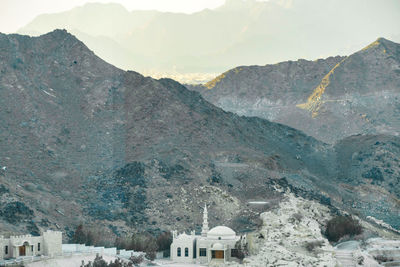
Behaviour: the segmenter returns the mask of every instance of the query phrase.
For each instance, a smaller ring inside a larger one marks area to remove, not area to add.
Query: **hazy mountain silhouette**
[[[213,10],[208,9],[192,14],[165,13],[154,11],[129,11],[116,4],[87,4],[62,13],[41,15],[20,30],[19,33],[36,35],[45,33],[57,28],[64,28],[73,33],[101,57],[116,66],[125,69],[137,70],[141,72],[150,70],[186,73],[191,72],[213,73],[221,72],[239,65],[265,64],[301,58],[312,59],[337,55],[347,55],[356,51],[378,37],[399,38],[398,20],[400,8],[397,0],[387,0],[383,6],[380,0],[356,0],[352,1],[338,0],[319,1],[315,0],[273,0],[266,2],[260,2],[253,0],[229,0],[222,6]]]

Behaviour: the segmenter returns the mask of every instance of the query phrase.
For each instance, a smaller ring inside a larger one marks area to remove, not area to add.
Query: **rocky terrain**
[[[248,236],[249,247],[252,256],[245,258],[243,262],[245,266],[336,266],[337,261],[334,255],[334,250],[327,239],[322,235],[323,227],[331,217],[330,212],[328,208],[318,203],[300,198],[296,198],[293,194],[286,194],[284,199],[277,208],[261,214],[261,218],[263,222],[262,226],[260,230]],[[237,264],[231,264],[228,266],[244,266]]]
[[[400,68],[400,45],[383,38],[380,38],[361,50],[347,57],[333,57],[311,61],[302,60],[283,62],[275,65],[255,66],[243,66],[235,68],[219,76],[215,79],[201,86],[189,86],[193,90],[199,91],[205,99],[225,110],[234,112],[240,115],[255,116],[282,123],[301,130],[309,135],[325,142],[332,143],[346,137],[357,134],[381,134],[398,135],[400,128],[399,108]]]
[[[216,9],[207,9],[191,14],[137,10],[129,11],[121,5],[92,3],[63,12],[40,15],[17,32],[36,36],[57,29],[65,29],[74,34],[99,56],[116,66],[125,69],[154,74],[160,73],[169,77],[192,73],[219,73],[240,65],[273,63],[297,58],[313,59],[335,55],[348,55],[358,50],[379,36],[400,41],[398,25],[399,10],[397,0],[386,0],[383,6],[379,0],[354,1],[338,0],[317,1],[291,0],[273,0],[267,1],[245,0],[228,0]],[[194,81],[198,75],[192,75]]]
[[[295,194],[321,202],[335,212],[338,208],[359,213],[361,217],[371,216],[400,229],[398,178],[399,138],[391,136],[354,136],[334,146],[328,145],[293,128],[256,117],[246,117],[227,112],[209,103],[199,94],[170,79],[155,80],[131,71],[125,72],[101,60],[79,40],[64,30],[57,30],[38,37],[0,34],[0,195],[0,224],[5,231],[37,233],[41,229],[62,229],[69,237],[77,224],[102,225],[102,236],[115,235],[135,231],[157,232],[174,229],[200,229],[202,207],[206,202],[210,207],[210,224],[226,224],[241,232],[255,229],[259,212],[266,211],[279,205],[283,195],[276,190],[277,186],[291,189]],[[267,205],[256,207],[248,204],[249,200],[269,201]],[[333,58],[326,68],[338,60]],[[360,144],[353,147],[345,142]]]
[[[377,229],[378,226],[361,220],[364,230],[363,237],[358,236],[358,241],[347,241],[341,242],[333,247],[322,233],[325,231],[326,224],[332,217],[332,213],[325,205],[296,196],[290,192],[286,192],[279,206],[269,211],[261,213],[262,224],[258,230],[247,235],[247,239],[250,256],[245,258],[242,264],[230,262],[227,266],[335,266],[367,266],[371,267],[384,266],[397,266],[400,253],[398,236],[390,231]],[[368,238],[371,232],[379,232],[384,238]]]
[[[198,94],[171,80],[157,81],[134,72],[124,72],[106,63],[96,56],[81,42],[65,31],[58,30],[37,38],[17,35],[1,35],[1,134],[1,177],[3,188],[3,213],[17,204],[23,216],[20,221],[33,226],[46,227],[52,226],[71,231],[70,226],[80,222],[109,221],[113,231],[120,226],[145,225],[151,229],[178,227],[195,223],[199,226],[202,206],[205,200],[212,202],[214,211],[225,206],[226,212],[211,220],[233,220],[240,211],[239,198],[245,198],[252,188],[258,188],[253,196],[276,197],[270,187],[260,187],[269,176],[280,177],[276,173],[291,169],[300,173],[307,163],[295,156],[312,157],[315,152],[324,148],[323,144],[291,128],[260,119],[240,117],[217,108],[207,102]],[[21,225],[7,220],[3,215],[6,230],[20,230]],[[219,167],[231,169],[231,175],[220,176]],[[290,136],[291,142],[287,142],[286,136]],[[257,174],[263,174],[263,180]]]

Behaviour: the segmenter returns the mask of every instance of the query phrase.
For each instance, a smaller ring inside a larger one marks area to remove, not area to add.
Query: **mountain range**
[[[300,130],[311,136],[328,143],[333,143],[346,137],[358,134],[386,134],[398,136],[400,129],[400,45],[384,38],[380,38],[363,49],[347,57],[331,57],[314,61],[299,60],[283,62],[275,65],[253,66],[243,66],[232,69],[203,85],[198,86],[188,85],[192,90],[200,91],[205,99],[225,110],[234,112],[241,115],[254,116],[285,124]]]
[[[283,195],[278,188],[289,189],[299,195],[317,200],[334,209],[356,213],[364,219],[371,215],[399,229],[400,138],[388,134],[350,136],[333,145],[324,143],[294,128],[260,118],[240,116],[217,107],[207,101],[198,93],[171,79],[156,80],[132,71],[123,71],[102,60],[74,36],[64,30],[56,30],[38,37],[0,34],[0,182],[0,213],[1,227],[7,231],[36,233],[43,228],[63,229],[69,237],[78,224],[96,225],[113,234],[144,230],[155,233],[176,228],[187,229],[195,224],[196,230],[200,229],[202,207],[206,202],[210,207],[210,224],[223,223],[241,232],[254,229],[260,208],[252,206],[247,202],[254,200],[268,202],[261,209],[266,210],[277,205]],[[343,58],[333,58],[317,63],[328,71]],[[324,76],[322,70],[315,75]],[[388,54],[393,52],[388,45]],[[298,103],[307,103],[305,98]]]
[[[314,59],[336,55],[350,55],[379,36],[400,42],[400,33],[397,27],[398,23],[399,9],[397,0],[386,0],[384,5],[378,0],[355,0],[351,1],[339,0],[316,1],[308,0],[273,0],[267,1],[245,0],[227,0],[224,5],[212,10],[208,9],[191,14],[172,13],[155,11],[127,10],[122,5],[91,3],[60,13],[40,15],[30,23],[19,30],[19,34],[40,35],[56,29],[65,29],[74,34],[99,56],[119,68],[146,73],[166,75],[192,73],[219,73],[240,65],[275,63],[287,60],[296,60],[300,58]]]

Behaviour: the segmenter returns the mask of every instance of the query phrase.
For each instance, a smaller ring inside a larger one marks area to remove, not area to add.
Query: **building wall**
[[[203,264],[205,264],[209,262],[209,257],[211,257],[210,252],[210,242],[202,238],[199,238],[198,237],[196,246],[197,252],[196,251],[197,258],[196,262]],[[200,256],[200,248],[206,248],[206,256]]]
[[[53,231],[47,230],[49,231],[43,232],[44,245],[44,249],[45,255],[52,257],[54,256],[58,256],[62,255],[62,232],[57,231]]]
[[[227,261],[231,261],[231,249],[234,248],[237,241],[237,239],[231,240],[210,240],[206,238],[198,238],[197,241],[196,248],[197,252],[197,257],[196,262],[202,264],[206,264],[210,262],[211,260],[211,249],[213,244],[216,243],[220,243],[224,245],[225,251],[225,260]],[[207,255],[204,257],[200,256],[200,248],[206,248],[207,252],[206,251]]]
[[[0,259],[2,259],[10,257],[11,252],[9,244],[10,243],[8,239],[4,239],[3,236],[0,236]],[[5,247],[8,246],[8,254],[5,254]]]
[[[173,239],[173,243],[171,245],[171,249],[170,253],[171,257],[171,260],[178,262],[190,263],[194,262],[193,256],[194,252],[194,248],[196,240],[196,237],[193,235],[189,236],[186,236],[189,238],[180,238],[178,237]],[[180,246],[181,250],[181,255],[179,258],[177,251],[177,250]],[[188,256],[185,256],[185,248],[188,248]]]
[[[19,246],[25,246],[25,256],[35,256],[42,255],[51,256],[62,255],[62,233],[60,232],[46,231],[40,236],[23,235],[19,236],[12,236],[9,238],[5,238],[2,236],[0,236],[0,259],[12,258],[16,258],[20,256]],[[8,248],[8,252],[6,255],[5,251],[6,245]]]

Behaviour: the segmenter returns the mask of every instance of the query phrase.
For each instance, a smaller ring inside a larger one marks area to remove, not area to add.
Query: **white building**
[[[213,262],[218,263],[224,263],[233,260],[237,254],[237,250],[235,248],[236,243],[241,239],[231,228],[224,226],[218,226],[209,230],[207,208],[205,205],[203,216],[203,223],[201,235],[196,235],[193,230],[190,235],[183,233],[178,235],[177,231],[173,231],[173,241],[171,245],[171,260],[176,262],[209,264]]]
[[[56,256],[62,255],[62,232],[56,231],[49,231],[44,232],[39,236],[25,235],[15,236],[11,236],[7,239],[0,235],[0,259],[15,258],[25,256],[38,256],[42,255],[51,257]]]

